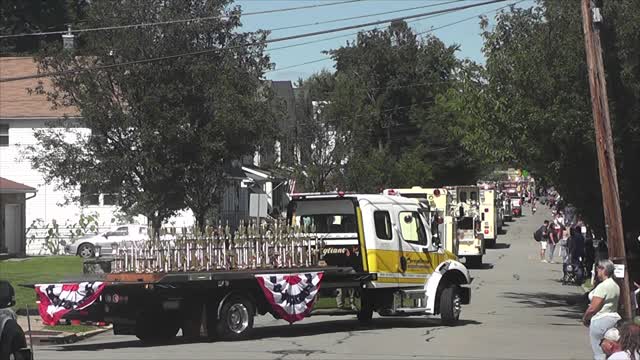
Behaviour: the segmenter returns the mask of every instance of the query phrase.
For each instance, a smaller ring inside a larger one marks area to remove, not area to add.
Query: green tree
[[[68,141],[69,131],[42,130],[36,133],[38,145],[32,149],[31,157],[35,167],[44,173],[48,181],[56,181],[63,189],[74,190],[80,185],[89,185],[101,192],[117,194],[120,207],[128,214],[145,214],[157,230],[163,221],[185,207],[192,209],[200,226],[204,226],[206,215],[217,203],[224,179],[224,167],[234,159],[253,152],[256,144],[269,133],[273,122],[269,91],[263,89],[260,79],[269,65],[269,58],[263,54],[265,33],[237,33],[240,22],[240,8],[228,8],[229,0],[191,1],[139,0],[129,2],[109,1],[91,2],[85,26],[90,27],[154,22],[199,17],[210,17],[205,21],[169,24],[161,26],[82,33],[85,46],[77,53],[52,49],[38,57],[41,71],[63,72],[51,78],[55,89],[47,93],[56,106],[72,105],[80,109],[82,126],[90,130],[90,134],[76,134],[74,141]],[[204,53],[160,61],[88,71],[68,72],[84,68],[199,51]]]
[[[538,6],[528,9],[512,9],[499,14],[494,28],[490,28],[487,21],[483,21],[484,50],[487,60],[485,68],[466,68],[461,90],[449,93],[448,100],[449,108],[460,115],[459,132],[465,134],[463,143],[466,148],[484,156],[526,167],[537,177],[555,186],[568,201],[574,204],[587,219],[603,235],[604,229],[591,106],[580,9],[578,2],[539,1]],[[640,3],[632,0],[605,1],[602,39],[620,188],[621,203],[628,249],[638,250],[637,236],[640,231],[637,206],[640,196],[636,185],[640,180],[640,168],[634,165],[640,161],[640,44]]]
[[[341,159],[334,159],[334,163],[341,163],[340,171],[336,176],[336,182],[340,188],[366,192],[378,192],[382,187],[419,185],[428,186],[438,186],[447,184],[451,181],[469,183],[475,182],[476,163],[459,144],[460,140],[451,130],[446,107],[436,105],[436,99],[456,84],[461,63],[456,57],[457,45],[448,46],[431,35],[420,39],[404,21],[390,24],[388,29],[361,32],[356,41],[329,52],[336,62],[336,71],[330,81],[324,81],[315,86],[322,94],[315,90],[315,96],[327,102],[324,111],[336,133],[336,145],[340,150]]]
[[[333,90],[335,81],[333,74],[327,71],[322,71],[304,80],[300,79],[296,85],[301,90],[296,99],[296,107],[298,123],[298,139],[296,145],[299,151],[300,163],[296,167],[295,176],[299,181],[300,187],[306,191],[322,192],[334,190],[336,186],[336,178],[339,174],[342,161],[345,155],[342,144],[335,129],[336,122],[329,115],[330,107],[329,93]]]
[[[67,30],[67,24],[75,24],[83,20],[89,3],[87,0],[55,0],[39,1],[5,0],[0,4],[0,35],[4,35]],[[30,36],[0,39],[0,52],[4,55],[19,55],[36,53],[39,49],[48,44],[61,41],[61,34],[40,36]]]

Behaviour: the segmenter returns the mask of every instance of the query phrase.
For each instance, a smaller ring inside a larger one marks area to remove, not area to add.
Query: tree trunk
[[[147,216],[152,230],[152,239],[154,240],[158,240],[160,236],[160,232],[162,224],[162,218],[155,213],[154,213]]]
[[[206,212],[201,210],[199,211],[192,209],[192,212],[193,210],[196,221],[196,226],[202,235],[203,233],[204,235],[206,228],[206,218],[205,214]]]

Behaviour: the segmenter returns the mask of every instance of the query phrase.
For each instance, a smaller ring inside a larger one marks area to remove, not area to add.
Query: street
[[[143,346],[134,336],[116,336],[106,333],[75,344],[35,347],[35,359],[93,359],[298,359],[399,359],[418,358],[441,359],[587,359],[592,357],[586,329],[579,323],[583,308],[579,302],[582,292],[579,287],[560,285],[561,265],[541,263],[539,259],[539,247],[532,237],[534,231],[551,212],[542,206],[537,214],[531,215],[530,208],[525,208],[523,216],[505,226],[506,234],[499,236],[496,248],[487,250],[482,269],[471,269],[473,279],[471,304],[463,308],[461,324],[455,327],[441,327],[438,319],[410,318],[375,318],[372,325],[367,327],[360,326],[354,316],[329,317],[316,316],[290,326],[269,316],[257,318],[254,339],[240,342],[186,343],[178,341],[160,346]]]

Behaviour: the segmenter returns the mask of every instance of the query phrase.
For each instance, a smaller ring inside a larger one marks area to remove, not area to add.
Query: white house
[[[41,80],[45,88],[51,84],[47,79],[43,78],[0,83],[0,177],[32,187],[36,189],[36,196],[28,199],[25,205],[25,225],[27,232],[26,254],[40,253],[42,245],[39,240],[28,242],[33,232],[40,239],[38,229],[56,222],[61,225],[77,223],[82,214],[90,215],[97,214],[99,225],[103,227],[110,227],[118,222],[117,207],[113,199],[107,194],[87,194],[85,204],[72,203],[66,205],[68,193],[58,190],[54,184],[45,184],[43,174],[32,168],[31,162],[24,157],[26,147],[35,144],[34,130],[38,129],[49,128],[51,122],[66,117],[72,120],[79,119],[80,114],[77,108],[53,109],[51,104],[44,95],[30,94],[28,89],[35,88]],[[0,57],[0,78],[37,74],[37,66],[31,57]],[[193,218],[188,211],[172,221],[175,226],[189,226],[193,224]],[[140,217],[137,221],[144,222],[144,217]],[[87,129],[75,128],[80,131]],[[0,244],[6,243],[1,239]]]
[[[108,194],[83,193],[83,204],[67,202],[68,193],[57,189],[55,185],[45,183],[43,174],[32,168],[32,164],[24,156],[26,147],[36,143],[34,133],[36,129],[50,128],[51,122],[64,118],[80,120],[80,112],[75,108],[53,109],[51,104],[44,95],[33,94],[27,90],[38,86],[38,81],[42,81],[45,88],[52,85],[46,78],[41,78],[0,83],[0,177],[34,188],[37,195],[28,197],[24,206],[27,254],[41,254],[43,229],[55,222],[61,225],[76,224],[82,214],[89,215],[97,214],[99,225],[103,227],[110,227],[120,222],[114,198]],[[238,164],[235,174],[228,174],[233,181],[224,192],[220,206],[221,220],[235,225],[259,213],[261,216],[275,209],[281,211],[283,207],[282,200],[286,191],[282,185],[287,182],[281,179],[274,185],[272,173],[256,167],[259,163]],[[37,73],[37,64],[29,57],[0,57],[0,79]],[[194,220],[191,211],[187,210],[168,221],[168,226],[193,226]],[[79,121],[70,121],[77,126],[73,130],[83,131]],[[136,219],[140,224],[147,220],[141,216]],[[0,249],[7,242],[0,238]],[[264,204],[266,211],[259,205]],[[35,241],[29,241],[35,235]],[[80,188],[75,195],[80,195]]]

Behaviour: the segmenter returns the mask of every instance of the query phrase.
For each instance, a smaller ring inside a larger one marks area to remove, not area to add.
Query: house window
[[[88,185],[84,184],[85,185],[81,185],[81,193],[80,202],[82,206],[94,206],[100,204],[99,199],[99,194],[95,186]]]
[[[9,125],[5,124],[0,124],[0,146],[8,146],[9,144]]]

